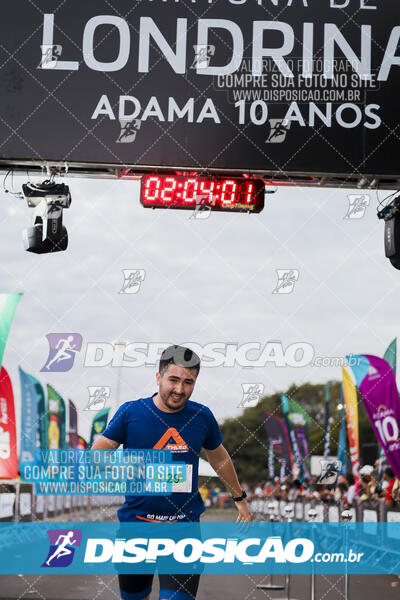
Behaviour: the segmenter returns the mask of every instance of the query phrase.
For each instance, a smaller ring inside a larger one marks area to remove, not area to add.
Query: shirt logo
[[[157,443],[154,445],[153,449],[163,449],[168,450],[172,452],[188,452],[189,450],[188,446],[179,433],[175,427],[169,427]],[[171,438],[175,441],[171,444]]]

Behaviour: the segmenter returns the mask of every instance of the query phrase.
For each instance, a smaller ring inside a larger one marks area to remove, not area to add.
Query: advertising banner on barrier
[[[18,475],[18,462],[17,449],[16,428],[14,399],[11,381],[9,376],[4,367],[1,367],[0,374],[0,479],[15,479]]]
[[[35,5],[22,0],[5,3],[0,26],[4,58],[16,55],[13,61],[7,60],[0,89],[0,108],[5,120],[0,123],[0,158],[99,163],[103,164],[229,170],[314,174],[332,173],[398,174],[396,129],[399,123],[396,91],[400,84],[400,71],[396,49],[399,42],[399,10],[397,2],[376,3],[370,6],[345,8],[349,2],[274,2],[210,1],[205,6],[200,0],[188,2],[125,0],[104,7],[95,0],[63,2],[62,11],[56,11],[46,0],[36,0]]]

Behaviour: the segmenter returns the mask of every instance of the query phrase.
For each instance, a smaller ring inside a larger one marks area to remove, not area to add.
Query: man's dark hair
[[[384,470],[384,474],[385,474],[392,479],[394,478],[394,474],[393,470],[389,467],[386,467]]]
[[[159,373],[162,375],[171,363],[186,368],[196,370],[196,376],[198,375],[200,368],[200,359],[197,354],[188,348],[177,345],[171,345],[162,352],[159,363]]]

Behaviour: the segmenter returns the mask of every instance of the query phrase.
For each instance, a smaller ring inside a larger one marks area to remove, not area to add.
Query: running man
[[[185,490],[165,496],[127,496],[124,505],[117,511],[120,522],[198,522],[205,508],[198,489],[198,467],[200,450],[204,448],[209,462],[232,495],[238,513],[237,522],[252,521],[252,515],[245,500],[246,494],[240,487],[235,469],[228,453],[222,444],[222,435],[216,420],[209,408],[201,404],[189,400],[194,388],[200,368],[200,358],[188,348],[175,345],[165,349],[160,358],[159,371],[156,376],[159,391],[150,397],[124,403],[118,410],[106,429],[93,445],[92,449],[116,449],[121,444],[127,449],[164,449],[172,452],[173,459],[186,463],[187,479],[184,483]],[[196,596],[200,575],[160,575],[160,600],[193,600]],[[123,600],[148,600],[151,592],[153,575],[149,574],[119,575],[120,594]]]
[[[73,545],[77,541],[72,539],[73,535],[73,531],[69,531],[68,534],[61,534],[58,538],[56,542],[57,548],[53,554],[46,562],[47,565],[50,566],[50,562],[55,558],[59,558],[66,555],[71,554],[71,549],[67,548],[68,545]]]
[[[71,335],[64,339],[60,338],[55,348],[58,351],[46,366],[46,369],[49,370],[51,365],[55,362],[57,363],[63,360],[70,359],[71,355],[67,352],[70,351],[75,352],[75,345],[70,345],[73,340],[73,336]],[[61,348],[60,346],[61,343]]]

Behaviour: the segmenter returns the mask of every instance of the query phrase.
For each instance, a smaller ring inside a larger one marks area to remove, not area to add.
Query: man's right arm
[[[107,450],[116,449],[118,448],[120,444],[119,443],[108,438],[104,436],[99,436],[90,449],[103,449]]]

